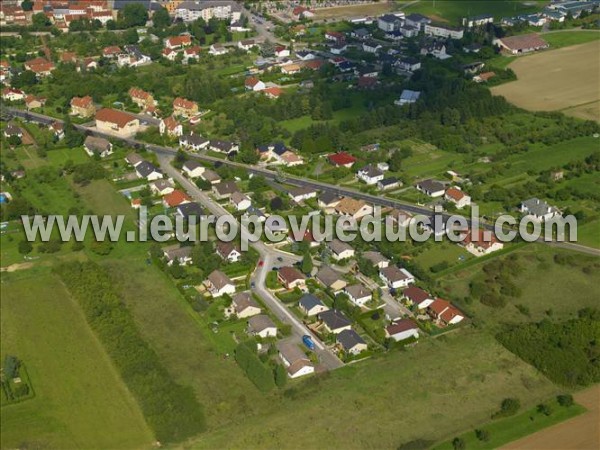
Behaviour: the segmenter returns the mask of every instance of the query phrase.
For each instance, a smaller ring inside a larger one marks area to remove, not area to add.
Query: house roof
[[[128,124],[133,121],[138,120],[134,116],[125,112],[107,108],[103,108],[96,113],[96,119],[104,122],[108,122],[112,123],[116,125],[120,128],[124,128]]]
[[[153,181],[151,184],[157,189],[161,191],[167,188],[173,188],[174,184],[169,180],[165,179],[158,179],[160,180]]]
[[[235,204],[236,205],[238,205],[244,201],[250,201],[249,197],[242,193],[237,191],[232,193],[231,198],[231,202]]]
[[[491,71],[487,72],[484,72],[477,75],[478,78],[483,81],[487,81],[495,76],[496,76],[495,72]]]
[[[147,161],[143,160],[143,161],[136,165],[135,168],[136,172],[140,174],[142,177],[146,177],[152,173],[155,172],[161,172],[153,164]]]
[[[372,291],[360,284],[353,284],[355,285],[347,286],[345,289],[348,295],[355,299],[359,299],[370,296],[372,295]]]
[[[294,267],[288,266],[284,266],[279,269],[279,276],[284,282],[289,283],[293,282],[297,280],[305,280],[306,278],[299,270]]]
[[[245,86],[248,87],[253,87],[257,85],[260,81],[258,78],[254,77],[247,77],[245,81]]]
[[[87,136],[84,142],[84,146],[90,150],[95,153],[101,153],[111,148],[111,145],[109,141],[103,138],[92,136]]]
[[[283,92],[283,90],[281,88],[277,87],[270,87],[263,90],[263,93],[267,94],[273,97],[279,97]]]
[[[191,44],[191,36],[187,35],[184,35],[180,36],[168,37],[167,41],[170,46],[174,46],[189,45]]]
[[[419,328],[416,323],[409,319],[402,319],[393,323],[386,327],[388,334],[392,336],[396,334],[415,329],[418,330]]]
[[[305,294],[300,298],[299,303],[299,305],[304,308],[304,309],[309,310],[316,306],[324,306],[323,302],[315,296],[312,294]]]
[[[260,332],[268,328],[276,328],[276,326],[269,316],[263,314],[259,315],[249,318],[248,322],[250,329],[255,332]]]
[[[173,130],[177,128],[180,125],[178,121],[172,116],[165,118],[163,121],[165,125],[168,130]]]
[[[534,48],[539,48],[548,46],[548,43],[537,34],[533,33],[533,34],[520,35],[510,36],[499,39],[502,43],[506,47],[516,51]]]
[[[384,187],[393,185],[399,183],[399,182],[398,178],[394,177],[389,177],[391,178],[386,178],[379,181],[379,184]]]
[[[260,310],[260,307],[256,301],[252,298],[248,292],[242,292],[235,295],[232,301],[232,304],[237,312],[242,312],[246,309],[250,307],[259,308]]]
[[[400,99],[403,100],[410,102],[416,102],[419,98],[421,94],[421,92],[420,91],[416,91],[405,89],[401,94]]]
[[[307,195],[316,192],[315,189],[305,186],[299,186],[301,187],[296,187],[289,189],[288,193],[289,192],[290,196],[295,197]]]
[[[233,283],[229,277],[226,274],[219,270],[215,270],[209,274],[207,278],[208,280],[215,288],[219,290],[228,285],[233,285]]]
[[[184,192],[180,190],[175,189],[174,191],[164,196],[164,202],[170,207],[174,207],[178,206],[183,203],[191,201],[191,198]]]
[[[345,327],[351,325],[351,321],[341,312],[335,309],[330,309],[319,314],[318,317],[326,324],[329,329],[334,330]]]
[[[323,266],[317,273],[315,277],[326,286],[329,287],[334,284],[334,283],[343,279],[339,273],[327,266]]]
[[[445,195],[456,201],[460,201],[462,198],[466,197],[466,194],[461,190],[454,187],[451,187],[446,190]]]
[[[319,201],[325,204],[325,205],[329,205],[333,203],[338,203],[341,198],[340,196],[330,191],[326,191],[319,196]]]
[[[103,54],[106,55],[112,55],[116,54],[121,53],[121,48],[117,46],[108,46],[110,47],[105,47],[103,50]]]
[[[190,145],[201,145],[209,141],[208,139],[204,137],[199,134],[186,134],[182,136],[181,135],[180,142],[186,142]]]
[[[186,170],[192,171],[198,168],[204,167],[198,161],[194,160],[188,160],[183,164],[183,168]]]
[[[133,98],[144,100],[147,100],[151,95],[150,93],[145,91],[142,89],[134,87],[131,87],[129,91],[129,95]]]
[[[229,180],[227,181],[223,181],[219,183],[214,185],[213,187],[217,192],[219,195],[223,195],[232,194],[235,192],[239,192],[239,190],[237,186],[234,181]]]
[[[349,244],[338,239],[335,239],[329,242],[328,241],[328,246],[334,253],[338,255],[344,252],[345,251],[354,251],[353,247]]]
[[[356,331],[352,329],[344,330],[337,335],[336,340],[342,347],[345,351],[349,351],[353,349],[356,345],[363,344],[367,344]]]
[[[378,177],[383,175],[382,171],[376,167],[370,164],[357,171],[360,172],[358,173],[369,178],[373,178]]]
[[[366,201],[353,199],[349,197],[343,197],[340,201],[335,207],[336,212],[343,214],[353,215],[360,211],[363,207],[367,205]]]
[[[163,248],[164,255],[168,261],[173,261],[176,259],[181,259],[191,257],[193,246],[183,246],[176,245],[172,246]]]
[[[551,212],[556,211],[556,209],[544,201],[537,198],[532,198],[522,202],[522,206],[527,209],[528,212],[536,216],[543,216]]]
[[[276,344],[277,348],[285,360],[287,360],[290,365],[302,360],[309,361],[308,357],[306,355],[299,347],[296,343],[289,341],[281,341]]]
[[[176,97],[173,102],[173,108],[192,109],[197,108],[197,103],[183,98],[181,97]]]
[[[192,216],[196,216],[196,217],[200,216],[204,214],[202,207],[198,203],[194,202],[190,202],[188,203],[181,204],[177,207],[177,211],[185,218]]]
[[[231,152],[235,144],[233,143],[234,142],[215,139],[211,139],[209,145],[218,149],[221,151],[226,152]]]
[[[411,278],[405,271],[394,265],[392,265],[387,267],[380,270],[380,272],[385,278],[391,282],[399,281]]]
[[[129,164],[134,165],[135,165],[145,160],[138,154],[136,153],[130,153],[125,158]]]
[[[218,254],[224,257],[227,257],[234,251],[240,252],[239,246],[233,242],[229,242],[221,241],[219,240],[216,245],[216,250]]]
[[[419,304],[425,300],[432,298],[430,294],[418,287],[414,286],[409,286],[402,291],[402,295],[417,304]]]
[[[419,187],[423,190],[429,192],[435,192],[442,191],[446,190],[444,184],[438,181],[430,179],[426,179],[428,180],[424,180],[417,183],[417,187]]]
[[[71,106],[82,108],[87,108],[92,105],[93,105],[93,101],[92,97],[88,96],[83,96],[85,97],[73,97],[70,102]]]
[[[390,261],[379,252],[375,251],[368,251],[363,253],[363,257],[368,260],[375,265],[377,265],[383,262],[388,262]]]
[[[342,165],[353,164],[357,159],[353,156],[345,152],[337,152],[339,153],[335,153],[328,156],[328,159],[332,164],[340,166]]]
[[[221,180],[221,177],[215,172],[209,169],[207,169],[202,173],[201,177],[202,179],[211,183],[217,181]]]
[[[471,230],[467,233],[463,242],[465,245],[472,244],[477,247],[488,249],[493,245],[499,242],[493,232],[481,229],[480,228],[476,234]]]

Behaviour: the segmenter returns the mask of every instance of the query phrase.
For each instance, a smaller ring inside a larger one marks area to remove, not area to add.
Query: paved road
[[[320,370],[331,370],[343,366],[343,362],[335,355],[295,316],[266,288],[266,277],[273,267],[292,265],[301,260],[301,257],[281,251],[260,241],[250,244],[260,255],[262,265],[257,268],[250,279],[255,285],[254,290],[282,323],[291,325],[293,339],[298,343],[302,343],[302,335],[312,335],[316,346],[315,352],[318,356],[320,363]],[[163,172],[181,184],[191,197],[200,203],[213,214],[218,217],[224,215],[231,215],[228,211],[211,198],[171,165],[172,155],[164,154],[158,154],[158,160]],[[249,234],[248,230],[240,224],[241,235]]]
[[[285,182],[290,185],[309,187],[341,196],[347,196],[364,200],[374,205],[401,209],[411,213],[429,216],[433,214],[432,210],[402,201],[365,193],[352,188],[338,186],[284,174]],[[135,148],[140,148],[144,147],[160,156],[176,154],[178,149],[150,144],[131,138],[123,138],[99,132],[81,125],[75,125],[76,128],[83,132],[110,139],[118,139]],[[280,176],[277,172],[256,166],[253,166],[200,154],[190,153],[190,158],[207,162],[224,164],[242,169],[250,173],[264,176],[268,180],[279,180]],[[56,121],[63,122],[58,119],[40,114],[9,107],[3,109],[4,112],[32,121],[48,125]],[[537,242],[558,246],[565,249],[596,256],[600,256],[600,249],[593,248],[570,242],[547,242],[541,239]],[[493,225],[480,223],[481,228],[494,230]],[[448,213],[442,216],[449,217]]]

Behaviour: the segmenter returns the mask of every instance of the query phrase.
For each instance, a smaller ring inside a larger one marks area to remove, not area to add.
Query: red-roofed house
[[[258,78],[254,77],[250,77],[245,79],[245,88],[248,90],[257,91],[261,91],[265,89],[266,87],[265,83],[259,80]]]
[[[325,39],[328,40],[332,41],[339,44],[345,42],[345,36],[343,33],[335,31],[327,31],[325,34]]]
[[[176,36],[165,39],[165,47],[169,49],[174,49],[176,50],[185,47],[191,46],[192,43],[191,36],[187,35],[181,36]]]
[[[350,169],[357,160],[357,159],[351,155],[345,152],[338,152],[327,156],[329,161],[329,162],[335,166],[340,167],[342,166]]]
[[[102,52],[103,56],[107,58],[111,58],[115,57],[122,52],[121,48],[117,46],[108,46],[110,47],[105,47]]]
[[[44,58],[40,57],[28,61],[24,63],[25,69],[33,72],[40,77],[49,76],[54,69],[55,69],[55,65],[51,62]]]
[[[177,97],[173,102],[173,110],[174,110],[173,114],[177,116],[181,116],[189,118],[194,116],[198,113],[199,109],[197,103],[180,97]]]
[[[159,127],[160,134],[162,135],[166,133],[170,136],[174,136],[178,137],[183,135],[183,128],[181,124],[172,116],[161,120]]]
[[[70,102],[71,110],[71,114],[83,118],[93,116],[96,110],[93,101],[92,97],[88,96],[83,97],[73,97]]]
[[[280,97],[282,95],[283,91],[281,88],[277,87],[269,87],[271,88],[267,88],[262,91],[266,97],[270,98],[271,99],[276,99]]]
[[[450,202],[455,204],[458,209],[471,205],[471,197],[463,192],[463,191],[455,187],[449,187],[446,191],[444,195],[446,200]]]
[[[165,207],[173,208],[183,204],[191,202],[191,198],[184,192],[176,189],[163,197],[163,203]]]
[[[132,87],[129,91],[129,94],[133,103],[135,103],[140,109],[144,110],[150,106],[155,106],[156,102],[153,97],[152,94],[136,87]]]
[[[439,325],[453,325],[461,322],[464,318],[461,312],[448,301],[438,298],[427,308],[429,316]]]
[[[278,272],[278,280],[283,284],[285,288],[289,290],[294,289],[297,287],[303,290],[306,286],[306,277],[297,269],[293,267],[289,266],[285,266],[280,268]]]
[[[484,72],[477,75],[473,77],[473,81],[477,82],[478,83],[486,82],[490,79],[494,77],[496,75],[495,72],[491,71],[489,72]]]
[[[481,256],[486,255],[503,248],[503,243],[497,239],[492,231],[480,229],[475,233],[470,229],[462,243],[467,251],[476,256]]]
[[[2,99],[10,101],[19,101],[24,99],[26,94],[21,90],[10,87],[8,87],[2,90]]]
[[[117,110],[107,108],[103,108],[96,113],[96,127],[98,130],[124,137],[130,137],[139,131],[140,125],[139,120],[133,115]]]

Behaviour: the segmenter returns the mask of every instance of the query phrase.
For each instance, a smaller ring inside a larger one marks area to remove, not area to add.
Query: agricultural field
[[[236,424],[236,433],[232,434],[230,426],[210,432],[195,441],[193,448],[251,447],[255,446],[284,448],[317,447],[323,442],[335,442],[337,446],[347,448],[369,447],[382,448],[395,448],[404,443],[425,437],[433,442],[447,439],[467,424],[477,424],[487,420],[496,409],[503,398],[509,395],[518,397],[524,406],[529,407],[555,394],[557,389],[533,369],[498,345],[492,337],[482,332],[463,329],[449,335],[421,342],[416,347],[374,358],[335,371],[326,376],[314,377],[300,384],[294,383],[279,401],[280,408],[273,414],[263,414],[246,418]]]
[[[516,81],[492,88],[492,92],[496,95],[502,95],[509,101],[525,109],[536,111],[547,111],[562,110],[567,114],[586,119],[600,122],[600,113],[597,108],[587,113],[592,106],[600,100],[600,88],[597,82],[598,75],[597,70],[600,64],[600,39],[572,47],[566,47],[517,59],[509,65],[518,77]],[[576,79],[576,83],[571,82]]]
[[[341,20],[364,16],[377,16],[400,9],[397,6],[390,2],[379,2],[376,3],[352,6],[342,6],[326,8],[320,8],[315,10],[315,16],[312,20]]]
[[[16,356],[25,362],[36,397],[17,404],[2,407],[1,420],[2,429],[1,444],[3,448],[30,447],[71,448],[112,448],[119,449],[149,447],[154,439],[134,399],[122,381],[116,369],[86,322],[79,307],[62,285],[46,268],[35,268],[2,275],[1,295],[2,345],[2,360],[8,354]]]

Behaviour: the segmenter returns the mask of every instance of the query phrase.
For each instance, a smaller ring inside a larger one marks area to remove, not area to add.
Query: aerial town
[[[0,128],[1,448],[268,448],[523,449],[600,449],[600,188],[600,0],[569,1],[199,0],[1,0],[0,5]]]

